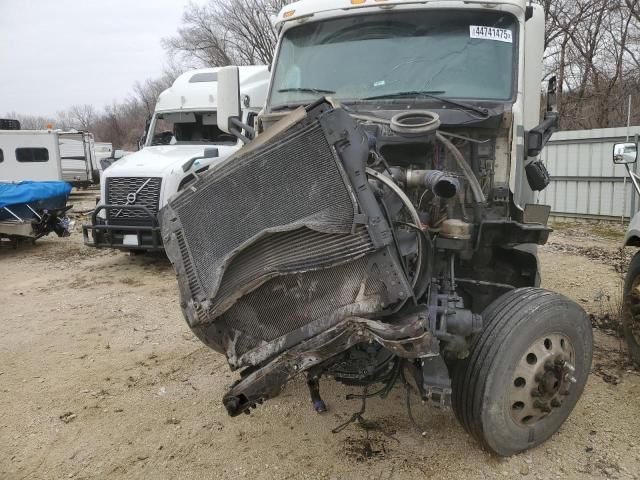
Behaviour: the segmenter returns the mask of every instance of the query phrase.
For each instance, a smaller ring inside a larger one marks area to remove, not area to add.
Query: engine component
[[[456,196],[460,188],[459,180],[455,177],[451,176],[439,171],[432,170],[426,171],[424,181],[426,187],[431,189],[434,194],[442,198],[449,199]]]
[[[441,228],[440,235],[446,238],[452,239],[469,240],[471,236],[472,225],[463,221],[455,219],[448,219],[443,222]]]
[[[436,195],[442,198],[449,199],[456,196],[460,188],[460,183],[458,178],[438,170],[392,169],[394,176],[404,182],[408,188],[425,188],[430,190]]]
[[[481,186],[475,174],[465,160],[463,156],[453,143],[444,136],[442,134],[436,133],[436,138],[450,151],[458,166],[464,174],[470,186],[476,204],[485,204],[486,199]]]
[[[440,125],[440,119],[438,114],[424,110],[412,110],[398,114],[391,118],[390,126],[392,131],[399,135],[408,137],[417,136],[423,136],[435,132]]]
[[[451,154],[460,170],[461,170],[468,182],[472,192],[474,201],[477,205],[481,205],[485,204],[486,200],[483,190],[475,174],[464,158],[459,149],[447,138],[442,134],[436,131],[439,125],[439,118],[436,120],[437,115],[431,112],[412,111],[399,114],[402,126],[403,115],[407,115],[407,118],[415,118],[407,123],[417,125],[414,130],[411,126],[404,125],[404,127],[409,129],[409,136],[423,136],[435,131],[435,137]],[[370,121],[390,126],[393,132],[394,118],[396,126],[395,133],[401,134],[397,124],[399,115],[397,115],[391,120],[386,120],[382,118],[371,115],[354,114],[352,118],[357,118],[366,121]],[[421,113],[432,116],[432,121],[420,123],[415,121],[416,113]]]
[[[422,383],[422,390],[423,398],[432,402],[439,407],[447,407],[451,406],[451,396],[452,392],[450,375],[444,360],[442,356],[436,356],[427,358],[421,360]]]

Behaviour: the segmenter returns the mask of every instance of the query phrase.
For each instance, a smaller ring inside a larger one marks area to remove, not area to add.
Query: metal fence
[[[543,152],[542,157],[551,175],[551,184],[538,196],[538,203],[552,206],[552,215],[559,217],[602,219],[612,220],[627,217],[636,210],[636,196],[623,165],[614,165],[612,158],[613,144],[626,141],[628,134],[633,142],[634,135],[640,135],[640,126],[629,127],[559,132],[554,135]]]

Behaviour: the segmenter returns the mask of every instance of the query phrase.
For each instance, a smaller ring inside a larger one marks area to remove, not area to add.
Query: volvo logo
[[[152,179],[148,178],[135,192],[128,193],[126,197],[127,203],[124,205],[135,205],[135,203],[137,199],[137,194],[141,192]],[[124,209],[119,209],[114,215],[114,217],[118,217],[122,214],[123,210]]]

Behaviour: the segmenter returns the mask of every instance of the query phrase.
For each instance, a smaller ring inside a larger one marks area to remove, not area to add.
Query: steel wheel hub
[[[508,407],[515,422],[519,424],[529,426],[536,423],[549,415],[555,410],[561,408],[565,397],[570,393],[571,385],[577,381],[574,376],[575,352],[568,338],[561,334],[556,333],[543,336],[534,341],[525,352],[515,369],[508,395]]]

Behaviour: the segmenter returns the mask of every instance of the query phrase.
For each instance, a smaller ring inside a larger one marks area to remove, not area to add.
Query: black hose
[[[436,138],[447,148],[454,158],[458,166],[462,171],[470,185],[473,194],[474,202],[478,204],[484,204],[486,201],[482,188],[475,174],[464,158],[464,157],[457,147],[449,140],[439,133],[436,133]]]
[[[417,300],[418,299],[422,298],[429,286],[433,269],[433,261],[432,257],[434,250],[434,244],[429,234],[417,226],[416,225],[404,222],[395,222],[398,224],[414,229],[422,240],[427,244],[428,249],[425,255],[425,251],[423,248],[423,257],[426,261],[427,267],[423,272],[420,279],[417,280],[414,290],[414,294]]]

